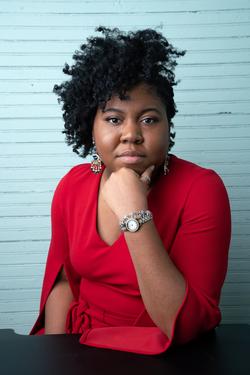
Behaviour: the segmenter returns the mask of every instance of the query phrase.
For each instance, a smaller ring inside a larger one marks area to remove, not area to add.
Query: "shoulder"
[[[196,203],[196,206],[203,207],[208,205],[229,207],[229,200],[225,185],[221,177],[212,169],[205,168],[186,160],[181,159],[173,155],[171,162],[172,168],[173,186],[180,190],[186,205]]]
[[[172,154],[169,165],[169,173],[166,177],[164,184],[161,186],[162,192],[168,193],[165,195],[171,196],[171,200],[181,207],[185,206],[189,202],[192,206],[194,202],[204,205],[208,204],[211,199],[215,202],[215,201],[221,206],[220,202],[223,202],[228,205],[228,195],[224,184],[221,178],[213,169],[205,168],[194,163],[180,158]],[[167,201],[169,202],[170,197]]]
[[[80,175],[85,174],[91,174],[90,169],[90,164],[88,163],[82,163],[73,167],[65,174],[64,178],[74,178]]]
[[[79,164],[73,167],[66,173],[62,179],[62,180],[72,182],[77,181],[80,177],[80,179],[85,178],[89,176],[93,175],[93,174],[90,169],[90,164],[88,163],[81,163],[83,164]]]
[[[196,176],[203,173],[207,171],[213,171],[210,169],[208,169],[204,167],[190,161],[180,158],[173,154],[171,154],[170,165],[170,171],[172,170],[175,174],[182,175],[187,175],[192,173],[192,174]]]
[[[179,182],[182,186],[191,187],[197,184],[204,184],[206,185],[209,181],[213,184],[224,185],[222,180],[220,176],[212,169],[206,168],[190,161],[185,160],[178,157],[174,155],[171,155],[170,170],[169,176],[169,180],[171,180],[171,176],[177,185]]]
[[[58,184],[56,188],[55,193],[57,195],[65,194],[65,193],[77,191],[79,187],[84,188],[84,186],[86,186],[90,184],[94,176],[92,172],[91,174],[89,163],[84,163],[77,165],[70,169],[61,179]]]

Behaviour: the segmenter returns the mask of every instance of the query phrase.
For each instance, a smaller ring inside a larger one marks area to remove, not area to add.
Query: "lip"
[[[119,159],[120,160],[125,164],[137,164],[142,162],[144,158],[145,157],[139,156],[120,156]]]
[[[116,157],[120,157],[118,158],[123,157],[145,157],[145,155],[144,154],[137,151],[130,150],[126,150],[124,151]]]
[[[131,150],[126,150],[117,156],[124,164],[137,164],[142,162],[145,157],[145,155],[144,154],[137,151]]]

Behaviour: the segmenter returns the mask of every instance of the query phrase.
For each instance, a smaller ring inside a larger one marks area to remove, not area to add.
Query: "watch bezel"
[[[140,229],[140,225],[139,221],[135,218],[129,218],[126,223],[126,227],[128,231],[132,233],[136,232]],[[129,224],[131,221],[136,223],[137,224],[137,228],[135,230],[131,230],[129,227]]]

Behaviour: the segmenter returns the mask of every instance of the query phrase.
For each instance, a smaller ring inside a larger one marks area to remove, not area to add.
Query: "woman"
[[[31,333],[82,333],[80,342],[87,345],[146,354],[156,354],[164,352],[173,343],[184,343],[213,328],[220,322],[219,297],[226,273],[230,234],[230,209],[226,190],[219,176],[214,172],[179,158],[169,152],[174,144],[173,124],[172,120],[176,112],[173,90],[175,83],[174,69],[177,58],[185,53],[177,51],[160,33],[150,29],[124,34],[117,29],[112,30],[100,27],[103,36],[88,39],[74,55],[75,64],[71,67],[65,66],[64,71],[71,79],[54,88],[63,104],[66,140],[81,157],[93,153],[93,163],[79,165],[70,170],[58,184],[52,204],[52,236],[44,280],[39,317]]]

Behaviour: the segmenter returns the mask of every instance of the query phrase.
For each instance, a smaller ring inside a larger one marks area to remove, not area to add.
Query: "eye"
[[[119,125],[120,123],[120,119],[116,117],[112,116],[113,117],[109,117],[104,120],[107,121],[107,122],[112,124],[113,125]]]
[[[147,125],[151,125],[159,121],[158,118],[154,117],[147,117],[142,119],[143,124]]]

